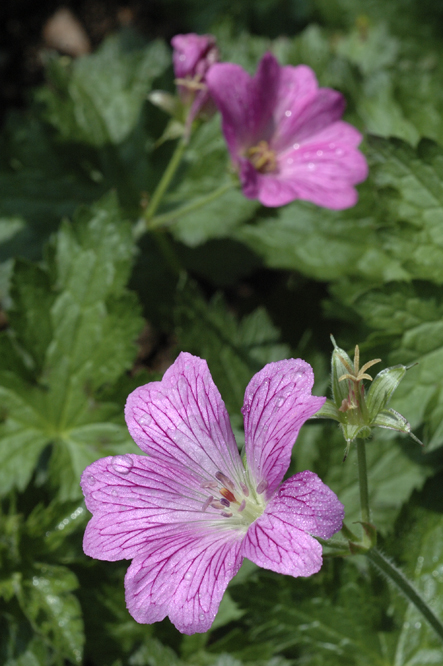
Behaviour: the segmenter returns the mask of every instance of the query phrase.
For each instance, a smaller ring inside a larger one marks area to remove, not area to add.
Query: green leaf
[[[409,522],[407,533],[404,531],[402,536],[403,554],[406,566],[406,574],[441,621],[443,621],[443,521],[442,515],[416,509],[412,528]],[[440,664],[442,652],[441,640],[412,603],[405,603],[403,607],[403,621],[401,625],[400,634],[392,656],[392,663],[402,666],[412,666],[418,664]]]
[[[130,227],[121,221],[115,199],[111,195],[89,210],[82,210],[77,214],[73,225],[64,223],[49,249],[47,263],[39,267],[20,262],[14,272],[12,293],[14,300],[11,322],[14,327],[0,335],[0,340],[13,340],[18,354],[23,357],[28,376],[17,377],[10,368],[0,374],[0,394],[3,399],[5,417],[0,426],[0,470],[3,494],[16,485],[21,490],[27,485],[44,447],[54,444],[49,471],[53,483],[59,487],[60,499],[67,500],[81,496],[78,480],[84,467],[101,456],[123,450],[133,450],[134,446],[123,423],[122,405],[100,402],[97,397],[98,390],[105,386],[112,386],[133,363],[136,352],[134,341],[143,326],[136,297],[125,288],[132,262],[133,242]]]
[[[72,592],[78,585],[75,575],[65,567],[45,565],[35,563],[32,578],[23,581],[19,599],[22,610],[29,620],[37,634],[45,638],[57,653],[76,664],[81,664],[84,638],[80,604]]]
[[[214,379],[226,403],[228,410],[234,418],[240,418],[240,409],[243,403],[244,391],[253,374],[259,371],[266,363],[289,357],[289,348],[280,342],[278,330],[274,327],[264,309],[259,308],[239,322],[228,310],[221,296],[215,296],[211,302],[207,303],[191,284],[181,291],[176,311],[177,331],[181,349],[195,353],[206,359]]]
[[[262,257],[269,267],[295,270],[319,280],[333,280],[345,275],[357,276],[366,281],[385,281],[397,279],[407,279],[409,274],[402,265],[401,259],[393,258],[376,231],[386,223],[382,221],[383,213],[374,198],[373,185],[367,182],[360,187],[360,201],[354,208],[343,211],[333,211],[318,207],[306,202],[297,201],[284,207],[271,217],[259,219],[254,225],[244,225],[235,231],[234,237],[244,242]]]
[[[83,142],[98,147],[108,143],[115,144],[121,143],[136,126],[143,105],[151,88],[153,80],[161,74],[170,63],[170,57],[164,42],[157,41],[143,48],[135,34],[122,34],[108,37],[94,54],[73,61],[65,56],[53,60],[48,67],[47,74],[51,85],[40,89],[37,94],[37,99],[46,105],[46,117],[58,130],[64,139]]]

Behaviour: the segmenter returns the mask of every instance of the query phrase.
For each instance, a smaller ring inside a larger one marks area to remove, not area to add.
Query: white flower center
[[[228,519],[229,527],[232,528],[239,527],[246,528],[256,520],[264,511],[266,506],[266,502],[263,494],[268,484],[262,481],[255,487],[250,483],[242,483],[236,484],[224,474],[218,471],[215,475],[217,481],[204,482],[201,486],[213,492],[207,498],[202,506],[202,510],[205,511],[210,507],[219,511],[221,516]]]

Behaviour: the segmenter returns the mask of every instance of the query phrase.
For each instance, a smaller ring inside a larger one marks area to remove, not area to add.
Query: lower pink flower
[[[178,630],[188,634],[207,631],[211,626],[228,583],[238,571],[244,556],[262,567],[293,576],[310,576],[322,566],[322,547],[313,536],[329,538],[342,527],[344,509],[334,493],[311,471],[302,472],[281,483],[290,461],[292,447],[302,424],[320,409],[325,399],[311,395],[313,371],[305,361],[292,359],[269,364],[253,377],[246,390],[244,403],[246,468],[239,454],[225,406],[204,360],[183,352],[165,374],[161,382],[153,382],[137,389],[127,398],[126,418],[130,433],[138,445],[148,456],[130,454],[101,459],[84,470],[81,482],[87,506],[93,515],[85,531],[84,552],[92,557],[109,561],[133,559],[125,579],[127,608],[139,623],[151,623],[169,617]]]
[[[366,160],[357,148],[362,139],[361,134],[349,124],[341,120],[345,106],[345,100],[339,92],[328,88],[319,88],[314,72],[307,66],[281,66],[271,53],[266,53],[260,62],[256,75],[252,77],[238,65],[230,63],[214,64],[205,77],[210,93],[222,116],[222,127],[232,160],[239,172],[243,192],[247,198],[257,199],[266,206],[274,207],[286,204],[296,199],[303,199],[331,209],[343,209],[354,205],[358,199],[354,185],[364,180],[368,172]]]

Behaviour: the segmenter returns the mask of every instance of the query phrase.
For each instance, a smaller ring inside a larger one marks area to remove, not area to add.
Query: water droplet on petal
[[[192,574],[191,572],[187,572],[184,576],[185,581],[186,580],[190,580],[192,578]]]
[[[148,414],[143,414],[138,420],[139,425],[143,427],[143,426],[147,426],[151,423],[152,419],[152,417]]]
[[[315,170],[316,166],[313,162],[309,162],[307,166],[308,170],[313,171]]]
[[[204,613],[200,613],[199,615],[199,619],[202,621],[205,620],[205,616]]]
[[[90,485],[94,485],[96,481],[95,477],[91,475],[88,475],[87,480]]]
[[[414,628],[419,629],[421,628],[421,622],[417,621],[414,625]]]
[[[344,152],[344,150],[339,148],[335,150],[335,154],[340,157],[341,156],[343,156]]]
[[[124,475],[129,473],[133,467],[133,462],[131,458],[128,454],[116,456],[111,463],[114,470],[116,472]]]
[[[323,150],[317,150],[316,154],[318,155],[316,156],[322,156],[323,154]]]
[[[300,148],[300,144],[298,143],[294,143],[293,145],[293,149],[296,150],[298,150]]]
[[[288,117],[290,117],[292,115],[292,111],[290,110],[286,110],[285,112],[285,116]]]

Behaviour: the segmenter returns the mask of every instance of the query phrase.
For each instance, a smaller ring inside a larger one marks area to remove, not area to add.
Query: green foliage
[[[80,211],[72,224],[64,223],[49,248],[46,263],[41,266],[19,261],[13,273],[11,294],[14,304],[11,314],[11,328],[1,335],[0,343],[9,356],[10,366],[2,371],[0,379],[4,413],[0,439],[1,485],[3,495],[14,487],[24,490],[45,447],[52,445],[52,452],[47,473],[58,488],[60,498],[70,499],[80,496],[78,484],[79,475],[86,465],[102,455],[130,447],[130,439],[123,425],[119,405],[101,402],[97,392],[101,387],[114,384],[125,370],[131,368],[136,352],[134,342],[142,325],[135,296],[125,289],[133,253],[133,244],[130,228],[121,222],[114,197],[109,197],[90,209]]]

